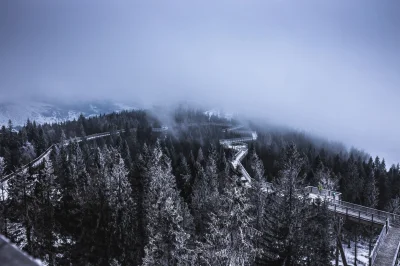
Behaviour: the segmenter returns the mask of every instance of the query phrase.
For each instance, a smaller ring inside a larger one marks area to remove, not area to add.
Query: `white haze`
[[[5,0],[0,3],[0,79],[0,101],[34,97],[71,101],[91,99],[107,99],[138,103],[145,106],[189,101],[283,124],[361,148],[374,155],[385,157],[389,163],[400,161],[398,136],[400,132],[398,122],[400,91],[400,66],[399,1],[353,0],[320,0],[198,1],[93,1]]]

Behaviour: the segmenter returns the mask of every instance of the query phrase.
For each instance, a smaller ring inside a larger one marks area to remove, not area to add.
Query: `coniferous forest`
[[[400,165],[387,167],[383,158],[374,157],[354,149],[348,150],[342,145],[314,138],[303,133],[248,123],[248,127],[258,132],[258,140],[249,144],[249,153],[242,162],[253,180],[251,187],[245,187],[228,163],[233,154],[219,145],[219,139],[227,137],[230,133],[223,132],[220,124],[236,124],[240,122],[204,115],[201,111],[179,108],[174,111],[166,132],[157,132],[153,130],[165,124],[147,111],[136,111],[116,113],[61,123],[40,125],[28,120],[25,126],[16,132],[10,120],[8,127],[3,126],[0,131],[0,178],[16,171],[23,165],[30,164],[27,171],[18,173],[0,186],[0,232],[28,253],[49,265],[308,265],[334,265],[339,221],[329,212],[325,203],[311,204],[305,200],[305,185],[317,186],[341,192],[343,200],[400,214]],[[50,157],[38,166],[29,163],[54,144]],[[262,192],[264,182],[272,182],[279,193],[266,194]],[[84,136],[111,131],[110,136],[89,140]],[[85,137],[78,143],[75,137]]]

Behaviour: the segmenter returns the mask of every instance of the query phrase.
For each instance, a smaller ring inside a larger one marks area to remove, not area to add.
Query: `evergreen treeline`
[[[387,171],[384,159],[373,159],[361,152],[355,151],[348,152],[339,145],[316,141],[301,133],[285,132],[257,128],[259,139],[250,145],[250,151],[243,163],[253,178],[252,188],[243,187],[228,162],[232,155],[218,146],[218,139],[228,137],[217,124],[228,122],[222,119],[205,116],[199,111],[177,109],[173,115],[174,123],[167,134],[152,132],[152,127],[159,127],[161,123],[144,111],[125,112],[90,118],[81,117],[77,120],[53,125],[39,125],[30,121],[18,132],[14,132],[11,120],[8,127],[1,127],[0,138],[0,177],[8,174],[33,160],[51,145],[57,143],[49,158],[38,167],[32,166],[0,186],[0,232],[31,254],[51,265],[304,265],[329,265],[333,259],[336,236],[332,217],[324,203],[310,204],[303,186],[321,184],[324,188],[342,191],[344,200],[371,207],[399,212],[400,166],[393,166]],[[108,137],[77,142],[72,138],[108,131],[113,133]],[[274,182],[275,193],[267,195],[262,192],[265,181]],[[59,144],[72,139],[69,145]]]

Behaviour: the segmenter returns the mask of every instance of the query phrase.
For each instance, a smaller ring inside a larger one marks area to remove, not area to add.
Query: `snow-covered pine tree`
[[[129,147],[127,142],[126,139],[123,143],[123,145],[121,151],[121,155],[124,160],[125,165],[128,171],[130,171],[132,167],[132,158],[131,156]]]
[[[137,210],[136,214],[137,220],[137,224],[135,240],[136,245],[134,249],[135,253],[136,265],[142,264],[142,260],[144,256],[144,247],[146,243],[146,239],[145,210],[146,206],[145,199],[145,188],[149,186],[149,180],[146,173],[147,173],[150,167],[151,163],[151,151],[147,144],[144,143],[140,153],[138,155],[133,166],[132,176],[131,181],[133,193],[133,199],[137,204]]]
[[[191,205],[195,220],[196,226],[196,230],[200,239],[204,236],[206,225],[209,220],[209,213],[212,212],[218,208],[219,197],[218,184],[218,176],[216,160],[217,160],[217,156],[215,151],[211,150],[209,155],[205,164],[205,170],[202,166],[199,160],[195,163],[196,173],[195,180],[193,185],[192,194]],[[199,154],[202,154],[201,149],[199,149]],[[197,157],[201,157],[200,155]]]
[[[42,258],[49,265],[56,265],[56,251],[54,246],[56,241],[54,232],[56,227],[55,212],[56,205],[58,198],[56,192],[54,170],[51,161],[44,160],[42,168],[34,181],[33,188],[32,198],[35,215],[33,216],[32,245],[33,246],[31,255],[35,257]]]
[[[264,167],[262,162],[256,153],[255,149],[253,149],[250,159],[251,161],[251,169],[253,174],[252,179],[251,189],[250,190],[251,200],[255,206],[255,228],[259,231],[262,227],[262,220],[264,210],[265,202],[265,194],[264,190],[265,188],[265,184]]]
[[[391,199],[387,205],[385,209],[387,211],[396,214],[400,214],[400,198],[399,196],[395,196],[397,197]]]
[[[87,190],[88,186],[88,179],[89,179],[83,154],[78,142],[74,141],[69,144],[69,150],[70,158],[69,156],[70,166],[70,172],[71,180],[76,183],[76,185],[73,197],[82,205],[83,204],[82,200],[83,200]]]
[[[198,241],[198,252],[201,265],[252,265],[256,252],[254,245],[254,239],[258,232],[253,228],[254,218],[253,203],[250,201],[249,192],[245,187],[239,186],[233,181],[228,183],[224,189],[223,194],[218,197],[218,208],[210,213],[210,220],[207,225],[207,231],[204,242]],[[234,176],[233,179],[237,180],[238,177]]]
[[[327,203],[320,201],[316,201],[319,203],[315,204],[309,205],[307,209],[307,215],[306,220],[301,229],[304,231],[304,238],[302,244],[303,248],[301,252],[306,261],[305,265],[310,266],[330,265],[333,258],[333,248],[332,244],[334,243],[333,222],[334,221],[332,215],[329,210]]]
[[[20,149],[21,155],[21,162],[24,164],[26,164],[30,162],[35,158],[36,158],[36,155],[34,146],[28,141],[26,141]]]
[[[360,176],[359,169],[356,161],[353,157],[352,155],[351,155],[347,163],[347,169],[346,174],[343,179],[344,183],[344,191],[343,196],[345,201],[346,200],[352,202],[360,201],[363,185],[363,181]]]
[[[219,194],[218,187],[218,171],[217,166],[218,156],[216,150],[214,146],[211,146],[205,167],[205,174],[209,189],[210,194],[209,194],[207,199],[210,201],[213,201],[218,198]]]
[[[229,182],[230,178],[230,166],[228,161],[227,160],[224,150],[221,150],[220,161],[220,170],[218,177],[218,188],[221,193],[222,193],[226,183]]]
[[[7,230],[10,240],[29,252],[32,252],[32,228],[33,218],[36,214],[32,204],[32,181],[31,175],[27,172],[23,172],[16,175],[15,177],[8,180],[7,195],[8,193],[9,208],[13,210],[13,213],[9,212],[9,219],[14,221],[7,224],[8,226]]]
[[[379,190],[377,186],[377,182],[375,178],[374,165],[372,158],[370,158],[366,168],[366,174],[363,199],[364,197],[364,205],[368,207],[375,208],[377,207],[379,199]]]
[[[317,170],[316,170],[314,178],[316,182],[314,183],[317,184],[321,184],[323,189],[331,190],[334,191],[338,190],[338,187],[339,181],[331,171],[321,162],[318,166]]]
[[[178,182],[179,180],[178,185],[180,182],[181,186],[181,194],[187,203],[188,202],[189,202],[192,186],[192,177],[190,169],[185,156],[182,153],[180,156],[180,161],[178,169],[179,175]]]
[[[80,206],[80,216],[76,226],[80,231],[75,243],[74,257],[70,256],[63,257],[63,263],[69,264],[88,265],[98,265],[102,262],[109,263],[109,254],[110,238],[106,238],[109,236],[109,222],[107,219],[109,211],[106,193],[106,163],[101,149],[97,148],[93,150],[87,170],[88,172],[88,185],[85,194],[80,195],[82,204]],[[67,242],[65,244],[66,248],[68,248]]]
[[[112,213],[111,223],[110,226],[113,230],[113,248],[122,253],[117,254],[116,262],[117,261],[122,265],[134,264],[134,259],[132,249],[135,239],[134,235],[136,227],[136,219],[135,215],[136,211],[136,205],[132,198],[132,190],[128,178],[128,170],[126,169],[124,161],[117,149],[111,149],[111,156],[112,160],[109,169],[107,184],[109,195],[109,207]]]
[[[61,130],[61,132],[59,142],[58,142],[60,147],[64,146],[64,145],[67,140],[64,130]]]
[[[0,183],[0,233],[6,235],[7,235],[7,224],[8,208],[6,203],[7,197],[7,185],[8,181],[6,181]],[[0,157],[0,179],[2,179],[4,175],[6,166],[5,165],[5,161],[3,157]]]
[[[200,163],[202,166],[204,163],[204,157],[203,152],[201,146],[198,151],[197,157],[196,158],[196,162]]]
[[[146,175],[149,181],[145,189],[145,197],[146,231],[147,239],[145,247],[145,256],[143,260],[143,265],[191,265],[193,256],[189,246],[191,239],[190,233],[192,226],[192,220],[186,204],[180,196],[177,190],[175,179],[171,172],[170,160],[163,155],[159,142],[157,142],[151,156],[151,163]]]
[[[262,235],[261,245],[262,249],[261,261],[277,263],[281,265],[288,266],[301,265],[303,259],[301,256],[303,247],[304,233],[302,229],[306,220],[306,210],[308,206],[308,200],[302,185],[302,180],[301,171],[304,164],[303,158],[297,150],[295,144],[289,144],[283,152],[283,157],[281,163],[281,170],[278,178],[273,183],[274,193],[269,196],[263,217],[263,227],[261,231]]]

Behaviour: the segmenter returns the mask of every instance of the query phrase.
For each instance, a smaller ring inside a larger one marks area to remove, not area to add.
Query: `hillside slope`
[[[86,117],[90,117],[96,115],[114,112],[118,112],[124,110],[131,110],[136,109],[130,106],[119,103],[100,101],[96,102],[88,102],[64,104],[60,104],[41,102],[14,102],[0,103],[0,126],[7,125],[10,118],[15,127],[23,126],[26,123],[27,119],[33,120],[40,124],[61,122],[71,120],[78,118],[81,113]]]

